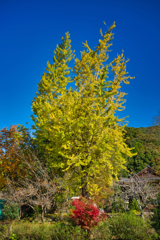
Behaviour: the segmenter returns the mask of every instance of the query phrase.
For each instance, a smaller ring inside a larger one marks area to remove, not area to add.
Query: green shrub
[[[62,240],[83,240],[88,239],[88,232],[87,232],[83,230],[82,230],[80,226],[74,226],[76,227],[69,225],[67,225],[63,223],[58,223],[60,224],[56,224],[55,229],[55,238],[53,239]]]
[[[10,220],[18,219],[19,215],[19,211],[17,206],[13,203],[8,203],[10,204],[5,204],[3,209],[2,210],[2,215],[3,215],[5,219]]]
[[[134,198],[129,204],[129,209],[131,210],[135,210],[139,212],[140,212],[140,209],[138,204],[136,200]]]
[[[45,223],[43,224],[24,223],[18,224],[13,226],[13,233],[16,235],[17,239],[18,240],[64,240],[83,240],[87,238],[88,233],[84,231],[79,227],[73,227],[73,226],[58,222],[58,223],[53,224],[49,224]]]
[[[150,231],[150,227],[149,223],[145,222],[141,217],[137,216],[131,212],[132,213],[121,213],[111,218],[109,224],[109,228],[111,232],[112,236],[114,236],[115,239],[122,240],[145,240],[156,239],[153,237],[155,237],[153,233]]]
[[[12,234],[12,221],[19,218],[19,210],[17,206],[18,205],[16,205],[13,203],[8,203],[10,204],[5,204],[3,209],[2,210],[2,214],[4,217],[4,219],[9,220],[8,229],[8,236],[10,237]]]
[[[37,224],[26,222],[28,223],[23,223],[13,226],[13,233],[16,234],[18,240],[30,240],[30,239],[34,240],[49,239],[47,240],[53,239],[49,237],[52,236],[54,232],[54,229],[52,225],[52,228],[48,226],[45,224]]]
[[[141,218],[131,213],[120,213],[116,214],[111,218],[100,224],[90,231],[88,232],[84,230],[79,226],[73,226],[68,222],[46,223],[39,224],[27,222],[14,222],[13,227],[13,232],[10,238],[18,240],[90,240],[88,239],[97,240],[110,240],[114,239],[121,240],[147,240],[156,239],[155,233],[154,229],[150,229],[150,224],[146,222]],[[0,239],[4,240],[8,240],[8,238],[0,238]]]
[[[90,235],[91,238],[95,240],[110,240],[112,239],[112,235],[110,229],[109,230],[108,218],[107,220],[94,228]]]
[[[13,234],[18,238],[15,240],[90,240],[88,239],[97,240],[107,240],[111,239],[111,235],[110,235],[108,226],[108,222],[107,221],[93,229],[93,231],[89,232],[86,231],[82,229],[81,228],[80,226],[76,226],[68,225],[68,223],[66,223],[60,222],[48,225],[47,223],[41,224],[21,223],[13,226]]]

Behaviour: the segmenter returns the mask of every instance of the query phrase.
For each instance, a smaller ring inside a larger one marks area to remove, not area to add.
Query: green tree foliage
[[[2,208],[2,213],[5,219],[10,220],[11,220],[11,221],[19,218],[19,211],[17,206],[13,203],[8,203],[10,204],[5,204],[3,210]]]
[[[132,173],[136,173],[140,171],[145,168],[148,164],[153,168],[154,168],[159,171],[160,161],[160,127],[158,126],[151,126],[153,127],[144,128],[140,128],[126,127],[125,129],[126,131],[125,136],[127,139],[126,144],[127,142],[128,147],[133,148],[131,153],[137,153],[137,155],[130,157],[127,158],[127,162],[126,165],[128,170]],[[126,171],[121,174],[126,177]]]
[[[10,237],[12,234],[12,221],[16,219],[18,219],[19,215],[19,210],[16,204],[12,203],[7,203],[9,204],[5,204],[3,209],[2,210],[2,215],[3,215],[5,219],[10,221],[10,224],[8,226],[8,233]]]
[[[73,58],[73,54],[70,43],[69,33],[62,39],[62,43],[58,45],[54,53],[53,64],[47,63],[47,68],[42,77],[38,87],[38,91],[32,103],[34,127],[36,143],[40,150],[44,152],[51,167],[57,169],[66,174],[67,185],[71,187],[79,185],[82,190],[82,195],[85,196],[89,193],[91,194],[98,194],[103,185],[111,186],[113,178],[117,178],[119,171],[124,168],[125,156],[133,156],[124,141],[123,127],[123,119],[118,118],[115,113],[124,109],[123,105],[125,93],[121,92],[121,83],[129,84],[129,77],[126,71],[126,61],[123,54],[117,56],[112,62],[108,62],[108,55],[109,49],[112,44],[114,23],[104,35],[102,33],[97,47],[93,50],[89,47],[88,42],[84,43],[84,51],[81,52],[81,59],[75,59],[72,75],[71,70],[68,65]],[[69,83],[75,84],[75,88],[67,87]]]
[[[133,200],[129,202],[129,209],[131,210],[135,210],[139,212],[140,212],[140,209],[136,200],[134,198]]]

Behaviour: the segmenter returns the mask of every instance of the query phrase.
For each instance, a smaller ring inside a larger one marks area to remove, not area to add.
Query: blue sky
[[[127,69],[130,75],[135,77],[130,84],[121,87],[127,94],[126,109],[119,115],[122,117],[128,116],[129,126],[136,127],[144,127],[151,126],[153,114],[155,116],[160,108],[160,79],[159,75],[160,63],[160,0],[85,0],[78,1],[66,0],[57,1],[51,0],[40,1],[42,0],[0,0],[0,81],[1,85],[0,96],[0,129],[12,125],[30,123],[29,127],[32,123],[30,117],[32,113],[31,110],[31,102],[37,90],[37,85],[45,69],[47,61],[52,62],[53,53],[57,44],[61,42],[61,37],[65,35],[65,32],[69,31],[71,35],[72,47],[76,52],[76,56],[79,57],[82,50],[82,42],[88,41],[89,45],[93,48],[97,45],[100,35],[99,31],[101,27],[104,32],[115,20],[116,24],[115,32],[110,60],[124,49],[124,57],[131,59],[127,65]],[[106,21],[107,27],[102,23]]]

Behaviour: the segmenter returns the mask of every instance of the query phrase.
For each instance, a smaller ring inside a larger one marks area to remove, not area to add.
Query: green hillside
[[[131,158],[127,158],[127,162],[126,166],[129,171],[133,173],[136,173],[142,170],[148,164],[153,168],[157,170],[159,170],[160,158],[160,126],[152,126],[150,127],[145,128],[141,127],[141,128],[126,127],[126,131],[125,136],[127,138],[126,142],[129,147],[133,147],[135,148],[131,151],[138,154],[137,155]],[[121,175],[126,176],[126,172]]]

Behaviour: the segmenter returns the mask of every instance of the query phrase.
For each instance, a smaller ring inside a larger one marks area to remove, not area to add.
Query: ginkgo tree
[[[128,84],[130,77],[126,71],[126,61],[123,53],[110,62],[108,54],[112,45],[114,23],[105,34],[101,32],[101,38],[96,48],[93,50],[89,47],[88,42],[84,43],[84,49],[81,53],[80,59],[76,58],[73,69],[69,67],[70,62],[74,59],[74,53],[71,49],[71,42],[69,33],[67,33],[55,50],[53,60],[53,64],[47,63],[47,67],[38,85],[38,92],[32,102],[32,108],[33,112],[32,119],[34,121],[35,137],[36,143],[39,149],[45,153],[51,167],[67,174],[66,180],[66,184],[71,189],[75,186],[82,189],[82,196],[95,195],[99,193],[103,186],[108,186],[112,185],[113,179],[116,179],[118,174],[124,167],[126,156],[132,156],[132,155],[124,140],[124,119],[118,118],[116,112],[124,109],[125,93],[121,92],[121,83]]]

